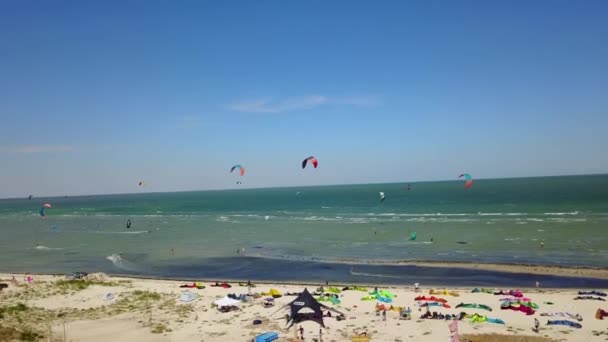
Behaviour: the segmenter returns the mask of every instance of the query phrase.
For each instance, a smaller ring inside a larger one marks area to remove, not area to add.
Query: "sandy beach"
[[[184,284],[192,284],[192,278],[182,281],[112,277],[102,274],[88,275],[85,280],[66,281],[66,276],[34,275],[31,283],[25,282],[26,276],[14,274],[18,284],[11,283],[13,274],[1,274],[0,282],[10,285],[0,292],[1,316],[0,322],[3,340],[17,339],[24,333],[44,341],[250,341],[257,335],[266,332],[276,332],[281,340],[296,340],[296,329],[303,328],[305,340],[321,339],[325,341],[350,341],[353,336],[365,333],[372,341],[448,341],[450,337],[449,325],[452,321],[420,318],[427,310],[418,306],[417,296],[431,297],[430,288],[421,281],[419,292],[415,292],[414,286],[378,287],[379,291],[385,290],[395,295],[391,303],[382,303],[377,300],[361,300],[375,289],[367,286],[367,291],[347,290],[337,294],[341,303],[321,302],[345,314],[346,320],[336,320],[336,314],[323,318],[326,326],[322,330],[316,322],[306,321],[286,330],[285,314],[289,313],[288,309],[276,311],[296,298],[284,294],[300,292],[306,287],[312,294],[318,288],[318,284],[259,284],[252,288],[233,283],[231,288],[211,287],[215,282],[196,282],[205,285],[205,289],[179,288]],[[608,336],[608,320],[599,320],[594,317],[598,308],[608,309],[605,301],[591,300],[575,300],[579,290],[543,289],[518,289],[539,307],[532,316],[519,311],[501,310],[500,299],[511,297],[480,292],[472,293],[473,288],[432,289],[454,293],[434,296],[445,299],[450,308],[431,307],[430,311],[445,314],[477,314],[503,320],[505,324],[483,322],[474,324],[469,317],[457,322],[462,341],[471,335],[492,334],[545,337],[549,340],[572,341],[602,340]],[[230,294],[250,294],[237,311],[220,312],[212,303]],[[540,314],[561,312],[581,315],[582,328],[546,324],[548,320],[578,320],[566,317],[547,317]],[[412,320],[400,320],[398,311],[388,310],[384,321],[382,311],[376,313],[376,304],[412,309]],[[274,307],[265,308],[263,302],[271,288],[277,290],[284,296],[274,299]],[[475,303],[488,306],[492,311],[476,308],[455,308],[460,303]],[[184,303],[181,299],[186,292],[196,295],[192,301]],[[540,332],[533,332],[534,318],[540,321]],[[344,284],[330,284],[324,287],[325,292],[332,286],[342,289]],[[253,325],[254,320],[260,320],[261,324]]]

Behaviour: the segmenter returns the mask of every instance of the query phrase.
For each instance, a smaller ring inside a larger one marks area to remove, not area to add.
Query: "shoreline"
[[[430,267],[455,267],[469,269],[475,269],[491,271],[497,271],[513,273],[526,273],[542,275],[556,275],[574,277],[580,277],[602,279],[608,279],[608,267],[604,268],[587,266],[559,266],[530,264],[484,263],[462,262],[421,261],[416,262],[403,261],[396,265],[408,265]]]
[[[526,273],[538,275],[551,275],[584,278],[608,279],[608,267],[582,266],[568,266],[518,263],[482,263],[462,261],[445,261],[423,260],[370,260],[366,261],[342,258],[338,259],[326,259],[304,258],[300,259],[292,258],[268,257],[262,257],[254,255],[249,257],[262,259],[285,260],[293,260],[347,265],[386,266],[408,266],[423,267],[446,268],[456,268],[470,270],[478,270],[513,273]]]
[[[579,266],[575,267],[521,264],[478,263],[433,261],[381,261],[361,262],[342,260],[337,261],[319,260],[308,261],[308,262],[340,265],[363,266],[415,267],[435,269],[474,271],[505,273],[523,275],[533,275],[561,277],[579,279],[584,278],[602,280],[608,280],[608,268],[603,268]],[[325,280],[313,279],[291,279],[278,278],[260,279],[253,277],[226,276],[178,275],[162,275],[129,273],[129,271],[117,272],[93,269],[88,273],[103,272],[113,277],[156,280],[178,281],[183,279],[210,282],[221,281],[240,282],[254,279],[256,283],[265,284],[278,283],[288,285],[325,285]],[[410,282],[405,283],[361,281],[343,279],[339,280],[328,277],[327,281],[334,284],[352,284],[390,286],[405,286]],[[61,273],[55,272],[27,272],[33,275],[41,275],[64,276],[70,272]],[[282,258],[262,258],[252,256],[247,257],[259,261],[267,259],[290,261],[294,260]],[[7,276],[13,274],[23,274],[23,271],[13,273],[0,269],[0,274]],[[545,286],[545,288],[569,288],[566,286]],[[455,287],[472,287],[465,284]],[[88,271],[85,269],[75,269],[74,271]],[[426,283],[433,283],[429,278]],[[349,271],[353,273],[353,267]]]

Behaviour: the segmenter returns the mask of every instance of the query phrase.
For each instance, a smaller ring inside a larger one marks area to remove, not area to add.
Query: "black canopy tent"
[[[320,303],[310,294],[306,288],[293,300],[293,301],[277,310],[275,313],[283,309],[288,306],[290,307],[290,314],[287,328],[291,327],[294,323],[298,323],[303,321],[310,320],[315,321],[323,327],[325,327],[323,321],[323,309],[333,311],[343,316],[341,312]],[[312,313],[299,313],[303,308],[307,308],[313,311]]]

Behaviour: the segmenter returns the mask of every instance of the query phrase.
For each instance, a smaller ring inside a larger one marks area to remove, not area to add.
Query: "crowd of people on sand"
[[[34,280],[34,278],[30,275],[27,273],[24,274],[23,282],[27,284],[31,284]],[[11,280],[10,282],[14,285],[12,286],[16,286],[18,285],[18,281],[14,275],[13,275]],[[9,284],[5,283],[0,283],[0,291],[9,287]]]

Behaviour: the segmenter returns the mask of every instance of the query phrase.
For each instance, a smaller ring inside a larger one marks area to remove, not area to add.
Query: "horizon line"
[[[213,192],[251,190],[274,189],[307,188],[318,187],[344,186],[361,185],[401,184],[414,184],[436,182],[463,182],[459,179],[443,179],[441,180],[403,181],[397,182],[383,182],[361,183],[347,183],[327,184],[307,185],[297,186],[299,185],[287,186],[269,186],[253,187],[237,189],[230,188],[214,189],[183,190],[179,191],[166,191],[144,192],[99,193],[95,194],[68,195],[32,196],[32,199],[41,198],[45,199],[73,197],[111,196],[124,195],[168,194],[169,193]],[[538,178],[561,177],[599,176],[608,176],[608,172],[604,173],[576,174],[566,174],[535,176],[526,176],[474,178],[474,180],[490,180],[513,179]],[[0,201],[9,200],[26,200],[29,195],[21,197],[1,197]]]

